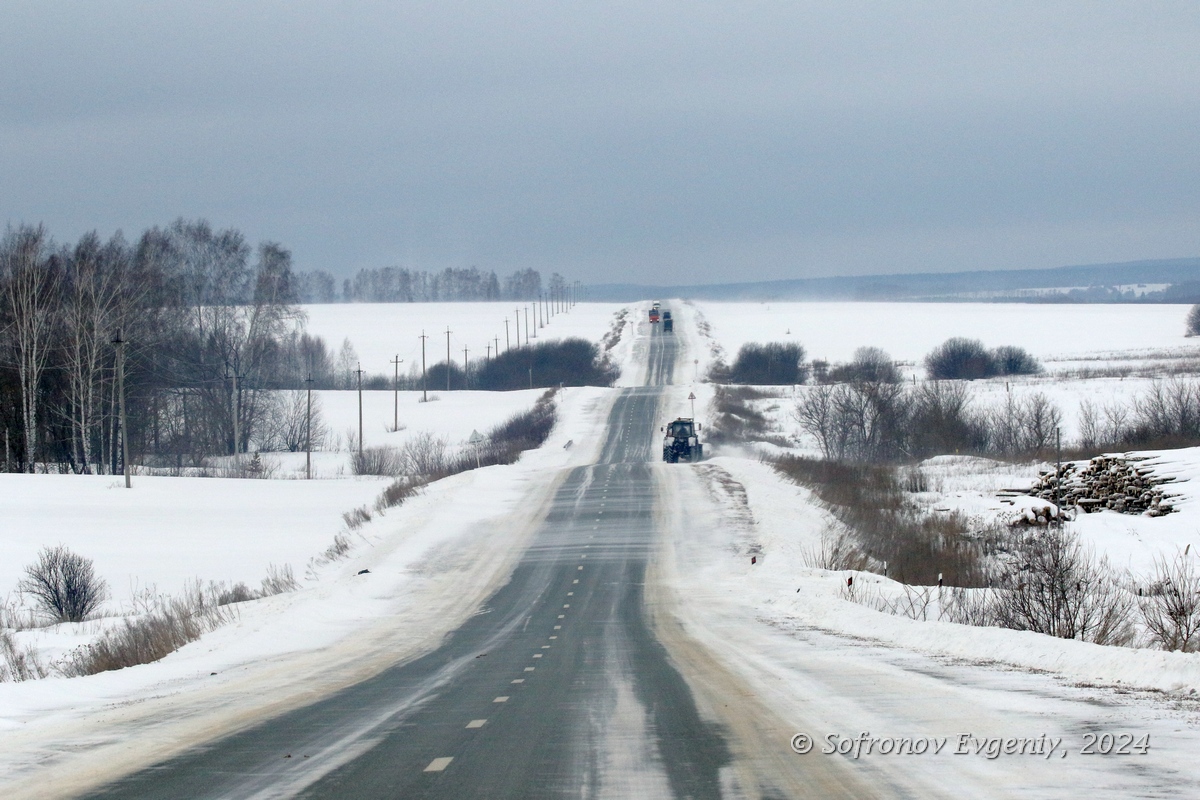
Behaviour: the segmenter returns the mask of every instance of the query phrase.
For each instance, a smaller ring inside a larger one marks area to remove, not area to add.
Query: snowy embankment
[[[921,652],[985,663],[995,662],[1025,669],[1051,672],[1074,681],[1125,685],[1191,695],[1200,690],[1200,655],[1097,645],[1027,632],[968,626],[934,620],[916,620],[885,613],[845,598],[846,578],[853,576],[859,596],[875,592],[902,594],[902,585],[873,573],[816,569],[809,564],[821,545],[821,535],[834,521],[809,491],[790,482],[768,465],[738,458],[716,458],[699,468],[701,481],[690,487],[684,482],[679,489],[686,503],[708,508],[724,524],[701,526],[708,537],[689,536],[687,543],[676,541],[689,593],[708,585],[708,591],[727,594],[722,604],[737,600],[750,614],[784,630],[816,629],[890,644]],[[1089,514],[1078,522],[1082,537],[1090,539],[1088,528],[1146,522],[1144,536],[1132,536],[1124,551],[1113,542],[1111,553],[1133,561],[1151,538],[1170,552],[1190,541],[1200,548],[1200,525],[1193,500],[1186,500],[1180,513],[1161,518],[1126,518],[1114,513]],[[1199,486],[1200,472],[1193,453],[1190,461]]]

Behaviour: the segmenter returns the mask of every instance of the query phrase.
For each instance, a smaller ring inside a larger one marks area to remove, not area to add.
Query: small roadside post
[[[477,430],[473,430],[467,442],[472,446],[475,455],[475,459],[477,464],[477,469],[481,466],[479,450],[486,437],[480,434]]]

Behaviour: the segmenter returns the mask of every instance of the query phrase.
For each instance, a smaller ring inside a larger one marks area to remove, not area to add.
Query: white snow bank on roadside
[[[919,621],[879,612],[839,597],[847,577],[853,575],[860,592],[889,585],[892,592],[900,588],[893,581],[868,573],[831,572],[808,567],[806,552],[816,548],[828,518],[808,491],[786,480],[767,465],[737,458],[716,458],[709,464],[724,470],[745,488],[753,523],[725,525],[720,540],[711,537],[703,552],[689,556],[684,574],[692,574],[690,580],[723,589],[729,599],[746,607],[747,613],[786,630],[816,629],[886,643],[915,651],[983,663],[997,662],[1025,669],[1052,672],[1074,681],[1124,685],[1170,692],[1200,692],[1200,655],[1111,647],[998,628],[980,628],[937,621]],[[750,565],[751,546],[761,551],[757,564]],[[1168,517],[1146,520],[1156,523]]]

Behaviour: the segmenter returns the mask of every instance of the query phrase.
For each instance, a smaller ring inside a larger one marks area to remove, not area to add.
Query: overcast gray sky
[[[1200,4],[1193,2],[806,3],[526,2],[69,2],[0,0],[0,222],[44,222],[59,239],[122,228],[131,238],[150,225],[198,217],[291,247],[297,268],[348,274],[363,266],[556,270],[586,282],[717,282],[864,273],[1012,268],[1200,255]]]

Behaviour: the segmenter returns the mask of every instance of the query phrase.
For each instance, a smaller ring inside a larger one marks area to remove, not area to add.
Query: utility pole
[[[530,337],[529,316],[529,309],[528,305],[525,309],[525,321],[526,343],[528,346]]]
[[[464,383],[463,390],[469,389],[468,371],[469,373],[468,349],[465,345],[463,349],[464,355]]]
[[[447,349],[446,370],[447,385],[446,388],[448,393],[451,389],[451,375],[452,371],[451,350],[451,340],[450,342],[451,331],[449,327],[447,327],[446,332]]]
[[[521,347],[520,332],[520,309],[517,307],[514,311],[515,327],[515,336],[518,349]]]
[[[499,353],[498,337],[494,337],[495,346],[493,352],[498,359]]]
[[[311,431],[312,389],[313,379],[311,373],[305,379],[307,392],[305,445],[306,447],[306,480],[311,480],[312,475],[311,466]]]
[[[509,322],[506,316],[505,320],[506,340],[506,352],[510,352],[511,348],[509,333]]]
[[[491,355],[491,344],[489,341],[486,346],[486,363],[490,363]]]
[[[233,455],[235,456],[239,454],[240,434],[240,429],[238,387],[238,377],[236,367],[230,365],[231,391],[230,406],[233,430]]]
[[[361,368],[361,362],[356,370],[357,378],[358,406],[358,437],[359,453],[362,454],[364,445],[363,440],[363,414],[362,391],[362,379],[363,371]]]
[[[400,363],[404,363],[397,353],[395,357],[391,362],[394,366],[394,419],[393,432],[398,431],[398,367]]]
[[[116,346],[117,356],[116,360],[119,402],[119,420],[121,436],[123,471],[126,488],[131,488],[131,468],[129,458],[128,435],[126,412],[124,380],[125,353],[124,348],[126,341],[122,338],[120,329],[118,329],[112,343]]]
[[[426,365],[426,354],[425,350],[426,340],[428,337],[423,331],[420,337],[422,344],[422,385],[423,397],[422,402],[427,402]]]
[[[1060,503],[1061,501],[1060,492],[1062,476],[1061,457],[1061,429],[1056,426],[1056,469],[1055,492],[1055,501],[1057,524],[1061,531],[1063,524],[1063,516]]]

